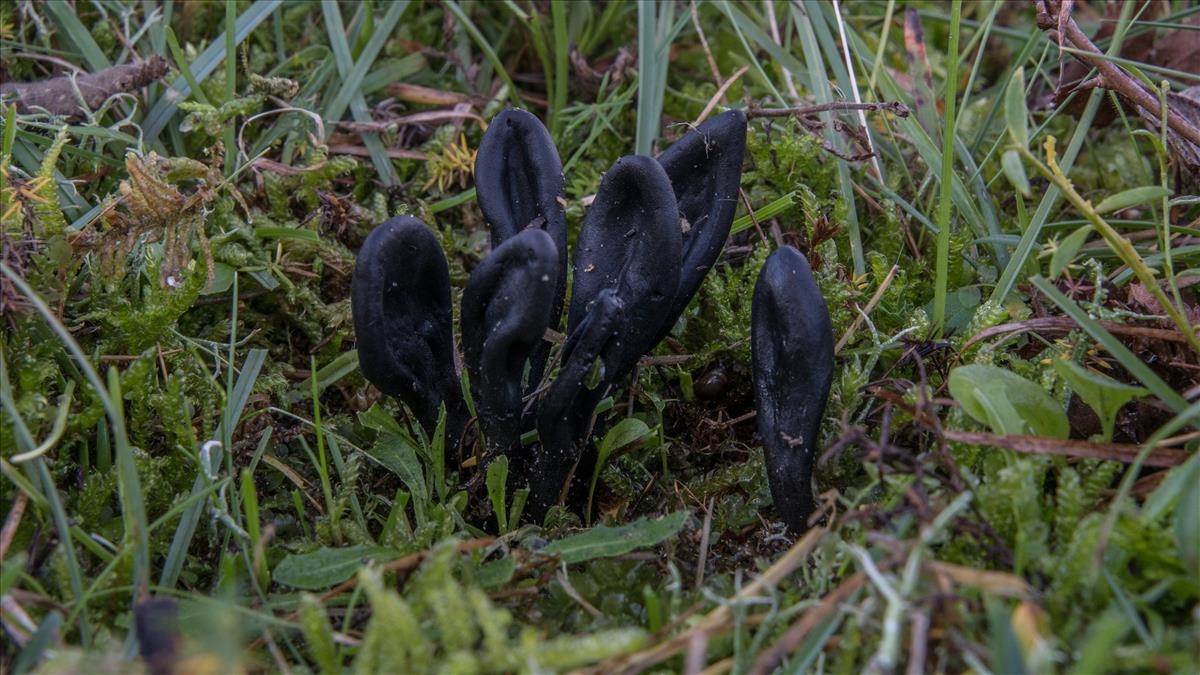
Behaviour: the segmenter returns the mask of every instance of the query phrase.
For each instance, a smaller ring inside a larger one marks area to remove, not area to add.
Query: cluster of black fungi
[[[480,466],[507,455],[511,485],[530,489],[525,516],[538,522],[553,505],[579,506],[596,461],[597,405],[672,328],[721,252],[735,213],[746,139],[746,116],[733,109],[694,128],[659,157],[625,156],[608,169],[581,226],[573,260],[573,286],[566,321],[566,335],[551,382],[542,382],[551,353],[545,329],[558,328],[565,301],[568,262],[562,161],[545,127],[531,113],[509,108],[492,120],[478,149],[475,173],[478,204],[490,228],[492,252],[473,270],[461,298],[462,357],[483,443]],[[420,219],[398,215],[374,229],[361,247],[353,280],[352,306],[361,371],[379,390],[404,402],[427,434],[433,434],[444,406],[444,439],[449,461],[461,461],[461,442],[470,420],[456,361],[448,264],[435,235]],[[831,381],[834,348],[828,312],[805,256],[785,245],[769,256],[758,278],[752,301],[753,384],[770,489],[780,516],[794,532],[803,531],[814,508],[811,474],[816,440]]]

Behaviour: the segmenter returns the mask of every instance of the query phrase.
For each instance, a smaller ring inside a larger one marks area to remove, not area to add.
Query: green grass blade
[[[554,67],[552,83],[552,104],[550,114],[550,131],[553,138],[559,138],[562,128],[567,98],[568,82],[570,75],[568,68],[568,32],[566,4],[565,0],[551,0],[551,7],[554,42]],[[535,36],[535,42],[540,42],[540,36]],[[547,78],[552,74],[547,70]]]
[[[34,478],[42,484],[41,492],[50,510],[62,547],[72,591],[77,597],[83,593],[83,576],[76,551],[71,543],[71,528],[69,519],[49,471],[44,457],[39,457],[32,462],[34,469]],[[7,372],[7,359],[0,353],[0,402],[10,421],[12,431],[21,452],[31,452],[37,445],[20,415],[12,395],[12,391]],[[86,647],[91,644],[91,626],[87,613],[83,612],[78,616],[81,643]]]
[[[495,69],[497,74],[507,87],[509,100],[515,107],[524,107],[516,86],[490,43],[455,0],[445,0],[444,7],[452,13]]]
[[[1077,323],[1143,385],[1175,412],[1182,413],[1188,408],[1188,402],[1109,332],[1093,319],[1087,313],[1042,276],[1038,275],[1030,280],[1031,284],[1045,295]]]
[[[185,511],[175,532],[160,576],[159,587],[173,588],[176,584],[205,504],[205,500],[198,500]],[[239,421],[262,367],[266,361],[267,351],[263,349],[252,349],[246,357],[231,396],[227,399],[226,406],[228,414],[224,415],[221,425],[212,436],[217,439],[225,437],[224,429],[225,420],[231,420],[234,425]],[[208,482],[202,469],[193,484],[189,499],[193,498],[206,489]]]
[[[73,44],[80,53],[89,70],[97,72],[113,65],[93,38],[91,33],[80,21],[74,8],[66,2],[47,2],[43,7],[62,31],[68,41]]]
[[[175,93],[163,96],[150,110],[142,124],[144,135],[144,142],[148,145],[153,145],[177,109],[174,101],[182,100],[193,92],[185,79],[181,77],[170,85]],[[235,46],[242,43],[257,26],[268,17],[274,9],[282,4],[283,0],[257,0],[236,19],[235,26]],[[197,82],[202,82],[212,73],[225,57],[226,48],[223,34],[213,41],[190,66],[191,72]]]
[[[134,449],[130,443],[126,432],[122,391],[119,370],[114,366],[108,370],[108,395],[113,399],[113,406],[117,413],[112,428],[117,464],[118,489],[125,528],[124,537],[126,545],[132,538],[134,555],[134,591],[133,602],[137,602],[144,595],[150,584],[149,531],[149,522],[146,514],[140,478],[134,458]]]
[[[940,335],[944,326],[947,288],[952,206],[952,190],[954,174],[956,127],[956,112],[955,108],[958,90],[957,73],[959,37],[962,5],[962,0],[953,0],[949,45],[947,53],[947,74],[945,90],[945,116],[944,120],[940,194],[934,223],[938,229],[935,268],[935,289],[933,309],[933,322],[936,333]]]
[[[321,5],[327,32],[339,76],[348,84],[354,84],[351,79],[355,65],[345,33],[345,26],[336,0],[323,0]],[[387,186],[396,185],[398,178],[378,134],[365,133],[360,136],[370,155],[380,180]],[[361,84],[361,76],[354,89],[349,89],[349,104],[354,120],[361,122],[369,122],[373,121],[362,94],[357,89]],[[403,11],[405,5],[394,5],[390,9]],[[332,134],[333,129],[331,124],[328,133]]]
[[[1060,191],[1051,184],[1047,189],[1001,275],[990,297],[991,302],[1001,304],[1018,282],[1020,274],[1036,247],[1045,224],[1062,197]],[[1062,171],[1069,175],[1098,110],[1104,94],[1099,90],[1092,90],[1065,151],[1059,162]],[[1126,3],[1122,8],[1122,14],[1109,49],[1110,54],[1119,52],[1135,3]]]
[[[366,45],[348,73],[343,76],[342,84],[326,106],[323,117],[327,120],[339,120],[355,97],[362,98],[362,86],[367,74],[387,40],[393,36],[393,30],[409,6],[409,0],[400,0],[389,5],[388,10],[384,17],[374,29]],[[338,50],[336,46],[333,53],[337,54]]]

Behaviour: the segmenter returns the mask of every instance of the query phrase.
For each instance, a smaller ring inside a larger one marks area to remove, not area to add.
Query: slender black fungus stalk
[[[770,255],[760,273],[753,295],[751,337],[753,376],[759,432],[763,440],[769,485],[780,516],[794,533],[808,529],[807,521],[815,507],[812,489],[812,475],[816,441],[831,385],[833,366],[833,334],[827,308],[805,256],[790,246],[784,246]]]
[[[557,250],[558,269],[551,314],[555,328],[563,308],[566,289],[567,251],[562,164],[548,131],[533,114],[519,109],[506,109],[492,120],[479,146],[475,166],[475,180],[478,204],[491,229],[492,249],[527,228],[543,229],[550,235]],[[530,357],[529,390],[536,386],[542,375],[550,348],[549,343],[539,343]]]
[[[556,378],[541,398],[538,413],[538,433],[541,446],[539,451],[533,454],[527,475],[531,490],[524,512],[536,522],[540,522],[549,508],[558,502],[564,486],[581,456],[596,405],[610,388],[605,373],[596,371],[597,363],[606,363],[612,351],[620,348],[624,315],[623,301],[611,289],[601,290],[592,303],[586,316],[569,336],[562,352],[562,365]]]
[[[360,366],[365,377],[384,393],[398,398],[406,404],[429,436],[434,433],[441,405],[445,403],[447,411],[446,434],[446,453],[453,454],[466,420],[466,411],[454,362],[450,285],[446,260],[438,240],[422,221],[408,216],[396,216],[374,229],[363,244],[358,256],[352,284],[352,309]]]
[[[522,404],[521,379],[528,359],[535,348],[543,343],[545,330],[554,316],[551,309],[555,299],[559,257],[551,235],[531,228],[506,239],[473,271],[463,294],[461,306],[461,321],[464,357],[480,427],[486,440],[489,458],[502,454],[514,454],[520,447]]]
[[[682,265],[679,285],[665,323],[655,344],[668,334],[696,292],[720,253],[728,236],[737,205],[747,128],[746,114],[738,110],[730,110],[707,121],[688,133],[658,158],[670,180],[677,199],[682,231]]]
[[[573,333],[588,314],[590,305],[604,289],[614,290],[625,307],[620,342],[612,351],[611,360],[605,360],[606,382],[613,383],[631,371],[640,357],[656,343],[679,284],[681,237],[676,199],[668,177],[659,163],[647,156],[627,156],[618,160],[604,176],[595,200],[584,218],[575,252],[572,296],[568,316],[568,334]]]
[[[168,675],[175,670],[174,666],[181,649],[181,636],[179,628],[177,604],[174,599],[167,597],[155,597],[137,603],[134,607],[135,631],[138,642],[138,650],[152,675]]]

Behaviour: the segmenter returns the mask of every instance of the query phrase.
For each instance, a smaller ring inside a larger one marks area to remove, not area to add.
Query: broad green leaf
[[[613,528],[605,526],[599,526],[576,535],[552,542],[540,551],[545,554],[559,555],[564,562],[569,564],[599,558],[621,555],[637,549],[653,546],[677,534],[687,520],[687,511],[680,511],[658,519],[643,518],[623,526]]]
[[[309,553],[287,555],[275,568],[272,574],[273,581],[293,587],[308,590],[322,590],[347,580],[368,560],[385,561],[396,558],[399,554],[393,549],[367,545],[357,545],[343,548],[331,548],[325,547]]]
[[[382,409],[378,402],[374,402],[368,410],[359,413],[358,420],[363,426],[381,433],[394,434],[398,434],[402,433],[402,429],[397,421],[388,413]]]
[[[1084,225],[1065,237],[1058,245],[1051,258],[1049,274],[1049,279],[1056,279],[1067,267],[1077,254],[1082,245],[1086,242],[1088,236],[1092,231],[1092,225]]]
[[[615,450],[638,441],[650,434],[650,428],[640,419],[630,417],[622,420],[609,431],[598,446],[598,452],[601,457],[605,457]]]
[[[1005,113],[1008,132],[1014,143],[1021,147],[1028,147],[1028,111],[1026,106],[1024,69],[1021,67],[1016,69],[1012,79],[1009,83],[1005,96]]]
[[[1095,208],[1096,212],[1102,214],[1161,199],[1170,195],[1170,191],[1163,187],[1155,185],[1129,189],[1110,196],[1101,201]]]
[[[507,509],[506,488],[509,469],[507,456],[502,455],[488,464],[486,475],[486,485],[489,497],[501,532],[507,532]]]
[[[483,564],[477,573],[476,580],[481,588],[491,588],[505,584],[512,579],[517,567],[516,561],[511,557],[504,558]]]
[[[398,476],[414,497],[414,508],[417,512],[418,521],[423,521],[424,504],[428,503],[430,496],[426,486],[421,464],[415,446],[404,436],[397,434],[390,434],[380,438],[378,442],[367,451],[367,455]]]
[[[1009,183],[1025,197],[1027,198],[1031,196],[1031,188],[1020,154],[1015,150],[1009,149],[1002,154],[1001,161],[1002,169]]]
[[[212,281],[200,293],[204,295],[214,295],[227,292],[232,286],[235,272],[235,268],[225,263],[217,262],[214,264]]]
[[[1117,413],[1122,406],[1134,398],[1149,395],[1149,390],[1125,384],[1106,376],[1092,371],[1072,361],[1063,359],[1053,359],[1053,366],[1058,374],[1065,379],[1071,388],[1097,415],[1101,421],[1103,429],[1103,442],[1111,441]]]
[[[640,440],[651,433],[649,427],[643,422],[636,418],[626,418],[610,429],[598,447],[598,456],[589,488],[586,516],[590,521],[593,494],[600,474],[613,451]]]
[[[949,388],[952,396],[972,418],[987,425],[997,434],[1033,435],[1064,439],[1069,435],[1069,423],[1061,405],[1038,385],[1006,369],[985,365],[966,365],[953,369],[949,379]]]

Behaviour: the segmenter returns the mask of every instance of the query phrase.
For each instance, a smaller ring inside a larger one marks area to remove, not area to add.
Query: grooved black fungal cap
[[[487,257],[471,274],[461,301],[461,322],[464,356],[480,426],[486,439],[490,455],[512,452],[519,447],[522,406],[522,378],[527,360],[535,348],[542,344],[545,330],[551,321],[558,274],[558,253],[551,236],[542,230],[528,229],[508,238]]]
[[[523,110],[510,108],[503,111],[491,121],[478,149],[475,167],[475,181],[478,204],[491,229],[492,249],[526,228],[543,229],[549,234],[556,248],[558,264],[551,320],[555,328],[565,300],[567,263],[566,223],[563,202],[564,180],[560,158],[547,130],[537,117]],[[537,345],[531,359],[531,376],[534,386],[541,375],[549,350],[549,344]]]
[[[595,408],[606,393],[612,380],[605,371],[596,376],[593,370],[598,360],[608,364],[612,350],[619,348],[623,337],[621,332],[625,316],[623,301],[613,290],[606,289],[599,292],[584,318],[569,336],[561,355],[562,365],[556,378],[539,401],[537,425],[541,448],[532,456],[532,465],[528,472],[530,491],[525,513],[539,523],[547,510],[557,502],[567,480],[580,457]]]
[[[739,110],[730,110],[708,120],[689,132],[658,158],[670,180],[677,199],[681,220],[681,228],[686,227],[682,235],[682,264],[679,285],[669,313],[669,319],[661,329],[659,339],[666,336],[685,309],[719,255],[728,236],[736,208],[746,142],[747,122],[745,114]]]
[[[660,164],[650,157],[628,156],[618,160],[604,176],[595,200],[584,218],[575,252],[572,296],[568,316],[568,333],[574,333],[603,289],[613,290],[624,305],[620,342],[609,350],[610,358],[605,360],[607,383],[615,382],[633,369],[640,357],[656,343],[679,284],[681,237],[676,199],[668,177]]]
[[[441,404],[445,402],[447,410],[446,438],[448,451],[456,443],[465,421],[465,408],[455,367],[452,327],[452,311],[447,263],[438,240],[422,221],[408,216],[397,216],[376,227],[367,238],[359,252],[352,284],[352,308],[360,367],[365,377],[384,393],[401,399],[414,413],[428,435],[434,432]]]
[[[751,336],[753,375],[759,433],[763,440],[768,480],[775,504],[783,520],[794,533],[807,530],[807,520],[815,508],[811,484],[816,440],[831,385],[833,365],[833,335],[827,308],[805,256],[790,246],[784,246],[772,253],[762,268],[753,294]]]

